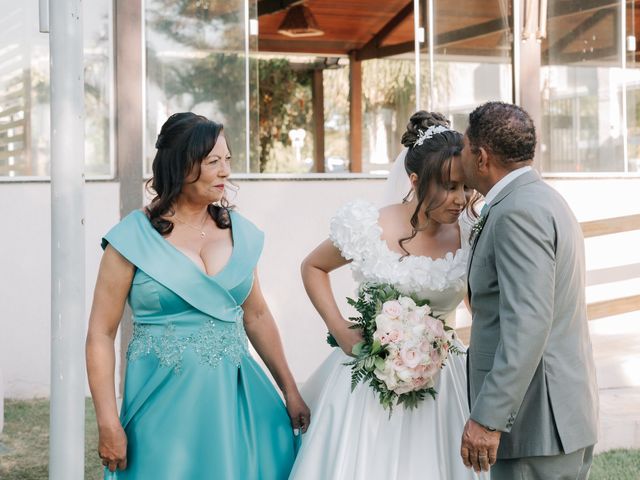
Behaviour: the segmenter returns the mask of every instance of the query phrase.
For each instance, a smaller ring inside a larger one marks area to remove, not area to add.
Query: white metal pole
[[[434,7],[434,0],[428,0],[428,41],[429,63],[429,102],[428,109],[432,112],[435,108],[435,30]]]
[[[521,105],[520,73],[521,71],[521,49],[523,28],[522,27],[522,0],[513,0],[512,21],[512,89],[513,103],[517,105]]]
[[[627,94],[627,37],[626,33],[627,28],[626,21],[626,0],[620,0],[619,40],[621,60],[621,65],[622,73],[621,77],[622,81],[621,90],[622,96],[621,114],[623,150],[624,172],[628,174],[629,170],[628,135]]]
[[[420,0],[414,0],[414,38],[415,60],[415,79],[416,111],[421,110],[421,71],[420,67],[421,45],[419,32],[420,26]]]
[[[52,282],[51,301],[51,379],[49,480],[82,480],[84,476],[84,402],[85,372],[84,349],[85,327],[85,240],[84,217],[84,99],[82,0],[50,0],[50,71],[51,93],[51,275]]]
[[[250,119],[251,111],[250,68],[251,70],[250,55],[250,15],[249,0],[244,0],[244,45],[245,67],[245,137],[246,173],[251,173],[250,164],[250,130],[251,124]]]

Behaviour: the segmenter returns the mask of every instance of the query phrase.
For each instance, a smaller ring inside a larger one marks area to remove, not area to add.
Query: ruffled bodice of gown
[[[350,360],[341,349],[336,347],[303,386],[302,393],[312,412],[312,421],[293,468],[290,480],[422,480],[487,480],[487,476],[466,468],[459,455],[463,427],[469,415],[464,355],[451,355],[436,380],[437,399],[427,398],[414,409],[407,410],[397,405],[392,415],[381,406],[377,395],[367,384],[361,384],[352,390]],[[461,248],[439,259],[417,256],[404,256],[391,250],[383,239],[378,210],[372,203],[359,200],[343,206],[331,220],[329,236],[344,258],[348,259],[356,282],[389,283],[406,295],[429,300],[432,310],[451,326],[455,326],[455,310],[466,294],[466,272],[472,221],[465,215],[460,221]],[[465,350],[458,341],[458,349]]]
[[[382,229],[378,223],[379,211],[371,202],[356,200],[340,208],[332,219],[330,226],[330,237],[336,247],[340,250],[343,257],[350,261],[354,279],[359,283],[387,283],[392,285],[404,294],[428,300],[434,313],[444,318],[448,325],[455,329],[455,310],[465,296],[467,288],[466,273],[470,247],[469,241],[472,223],[466,214],[461,215],[459,222],[461,241],[461,246],[455,253],[449,252],[442,258],[434,259],[429,257],[409,255],[404,257],[399,253],[391,250],[382,236]]]

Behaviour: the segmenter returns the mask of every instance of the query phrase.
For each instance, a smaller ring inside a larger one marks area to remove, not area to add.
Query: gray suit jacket
[[[553,455],[572,452],[597,442],[598,394],[586,313],[585,292],[584,241],[579,224],[563,198],[542,180],[536,171],[530,171],[515,179],[500,192],[489,208],[483,228],[474,240],[469,266],[469,290],[473,319],[468,357],[470,417],[481,424],[503,432],[498,455],[499,459]]]

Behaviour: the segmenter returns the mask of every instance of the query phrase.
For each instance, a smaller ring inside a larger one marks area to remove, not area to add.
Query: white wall
[[[0,204],[2,208],[3,225],[0,243],[0,364],[4,379],[4,393],[7,398],[18,397],[48,396],[49,392],[50,316],[51,292],[50,288],[51,262],[50,227],[50,186],[46,183],[20,183],[16,184],[0,184]],[[109,226],[117,222],[119,215],[118,185],[114,183],[89,183],[86,190],[86,303],[88,312],[100,257],[100,238]]]
[[[235,202],[241,212],[266,232],[266,245],[259,267],[263,290],[279,325],[288,358],[297,380],[302,383],[330,350],[324,341],[326,330],[307,299],[300,280],[299,265],[305,255],[327,236],[329,219],[338,207],[353,198],[378,199],[382,189],[382,180],[355,180],[263,181],[237,181],[241,189]],[[48,184],[18,184],[0,184],[0,203],[3,207],[3,228],[0,243],[0,364],[4,379],[5,397],[48,396],[49,380],[50,285],[50,190]],[[581,221],[640,213],[636,192],[640,191],[640,179],[619,180],[551,180],[551,184],[565,196]],[[99,238],[118,220],[119,202],[118,183],[88,183],[87,190],[87,315],[100,256]],[[589,269],[640,262],[639,232],[587,241]],[[604,291],[607,286],[590,287],[589,296],[601,298],[640,292],[640,280]],[[353,294],[355,286],[347,268],[332,275],[337,299]]]

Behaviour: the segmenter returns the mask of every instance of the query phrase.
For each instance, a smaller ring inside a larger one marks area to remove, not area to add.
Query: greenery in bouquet
[[[360,314],[349,319],[355,323],[351,328],[362,329],[363,341],[355,345],[352,353],[355,359],[345,364],[352,367],[352,392],[359,383],[367,383],[377,393],[381,405],[391,413],[394,406],[402,405],[406,408],[414,408],[429,395],[436,398],[435,382],[437,374],[443,367],[449,354],[462,354],[453,341],[453,331],[443,320],[432,314],[428,300],[422,300],[402,294],[391,285],[370,283],[361,285],[357,299],[347,298],[348,303]],[[329,333],[328,344],[338,346],[334,338]]]

